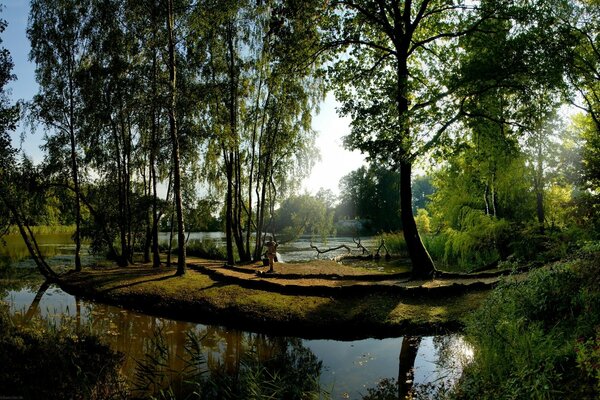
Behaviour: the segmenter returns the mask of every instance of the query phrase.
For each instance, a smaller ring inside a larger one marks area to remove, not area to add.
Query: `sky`
[[[320,160],[316,162],[310,175],[303,180],[300,191],[315,194],[320,188],[329,189],[335,193],[339,193],[338,185],[341,178],[345,175],[361,166],[364,161],[364,156],[357,151],[351,152],[342,147],[342,137],[349,133],[349,119],[339,117],[335,110],[338,104],[330,93],[321,105],[319,114],[315,115],[313,119],[313,128],[317,133],[316,146],[320,151]],[[29,42],[26,36],[26,30],[29,7],[29,0],[4,0],[0,2],[4,5],[0,17],[8,22],[8,27],[2,35],[2,46],[10,51],[14,64],[13,73],[17,75],[17,80],[10,83],[9,87],[12,92],[11,97],[13,101],[20,99],[28,102],[37,92],[37,84],[35,80],[35,67],[29,60]],[[39,148],[43,139],[43,134],[39,132],[32,133],[22,125],[13,134],[13,146],[21,148],[36,162],[42,161],[43,153]],[[21,143],[21,136],[25,132],[25,140]]]

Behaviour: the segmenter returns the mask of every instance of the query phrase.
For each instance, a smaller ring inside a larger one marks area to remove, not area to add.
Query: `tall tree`
[[[168,45],[169,91],[170,97],[168,110],[169,116],[169,128],[171,140],[173,168],[173,183],[174,197],[177,220],[178,257],[177,266],[177,275],[181,275],[185,274],[186,268],[186,247],[183,212],[182,189],[181,181],[180,138],[177,125],[176,112],[177,89],[176,52],[175,19],[174,0],[167,0],[167,19]]]
[[[420,277],[432,276],[434,265],[420,238],[413,215],[411,186],[412,170],[416,158],[438,144],[443,134],[460,115],[461,109],[447,100],[452,88],[447,86],[458,42],[457,38],[475,30],[486,15],[478,16],[474,5],[469,2],[458,2],[443,0],[399,1],[357,0],[332,2],[331,17],[335,23],[330,29],[332,34],[328,45],[343,49],[344,53],[333,66],[331,75],[337,99],[343,104],[339,112],[352,118],[351,132],[344,143],[349,147],[367,152],[370,158],[400,171],[400,212],[404,235],[413,265],[413,275]],[[451,109],[455,112],[443,117],[444,112]]]
[[[81,271],[81,222],[80,175],[78,141],[82,106],[76,76],[86,50],[83,32],[88,16],[89,3],[85,0],[32,0],[31,4],[27,35],[31,43],[30,59],[36,63],[36,79],[39,85],[39,93],[33,98],[34,113],[49,129],[54,130],[57,137],[65,139],[70,157],[70,170],[75,198],[74,208],[76,217],[75,244],[75,269]]]
[[[36,184],[36,176],[33,166],[25,159],[19,163],[16,158],[17,151],[13,148],[11,143],[10,132],[15,130],[20,114],[19,106],[11,104],[7,91],[6,86],[10,81],[16,78],[12,73],[13,64],[11,56],[8,50],[2,47],[0,51],[0,205],[0,232],[4,232],[12,224],[17,225],[22,238],[31,256],[42,275],[49,279],[56,279],[57,275],[46,262],[30,227],[30,223],[43,207],[39,207],[47,198]],[[0,35],[4,32],[6,25],[5,20],[0,20]],[[0,45],[3,39],[0,37]],[[27,189],[32,189],[31,193]]]
[[[580,105],[574,98],[573,103],[588,113],[596,126],[596,130],[600,133],[600,36],[598,28],[600,21],[600,2],[596,0],[573,0],[572,14],[561,20],[562,24],[567,26],[576,44],[570,66],[568,77],[575,90],[583,101]]]
[[[314,69],[313,64],[306,62],[311,44],[315,43],[317,25],[312,15],[316,2],[272,1],[257,5],[252,2],[228,2],[200,4],[196,11],[196,27],[205,34],[195,43],[195,49],[206,49],[199,52],[208,105],[207,131],[211,132],[207,162],[211,162],[213,170],[224,169],[222,174],[210,173],[213,182],[223,179],[225,188],[225,229],[227,236],[228,263],[234,263],[234,246],[242,261],[260,257],[265,234],[271,220],[277,199],[293,186],[294,177],[306,170],[313,149],[314,133],[310,127],[311,112],[322,95],[322,87],[311,73]],[[222,161],[216,164],[214,155],[219,153]]]

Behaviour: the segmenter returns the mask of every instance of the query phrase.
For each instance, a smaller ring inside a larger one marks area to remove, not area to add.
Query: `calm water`
[[[50,265],[59,265],[73,263],[75,247],[70,233],[61,233],[59,234],[37,234],[36,238],[43,253]],[[329,259],[348,253],[346,249],[340,249],[320,255],[310,247],[311,241],[309,237],[302,237],[294,241],[282,244],[277,248],[283,262],[290,262],[310,260],[318,258]],[[27,249],[20,236],[11,234],[3,237],[4,242],[0,241],[0,263],[9,264],[20,267],[29,267],[34,266],[30,259]],[[342,245],[348,245],[352,250],[352,254],[359,255],[362,251],[357,248],[351,237],[329,237],[324,244],[320,239],[312,243],[320,249],[332,248]],[[221,246],[225,246],[225,235],[221,232],[192,232],[188,234],[190,241],[210,240]],[[397,261],[390,263],[373,261],[367,264],[361,261],[361,265],[370,268],[392,272],[406,268],[406,261]],[[81,249],[82,262],[85,264],[93,262],[97,257],[90,254],[88,245],[84,242]],[[374,252],[380,243],[375,237],[365,237],[361,239],[362,245]],[[168,242],[169,234],[165,232],[161,232],[158,239],[164,243]]]
[[[293,262],[311,260],[319,258],[324,259],[331,259],[339,255],[348,254],[347,249],[343,248],[325,253],[320,255],[311,247],[311,237],[301,237],[296,240],[279,245],[278,250],[278,257],[280,262]],[[360,261],[360,266],[378,271],[394,273],[407,271],[411,268],[410,261],[405,259],[389,261],[388,263],[384,260]],[[352,255],[359,255],[363,253],[354,242],[352,237],[346,236],[340,236],[338,237],[328,237],[325,243],[319,238],[312,243],[321,250],[337,247],[341,245],[346,245],[351,248]],[[219,246],[225,246],[225,237],[223,232],[193,232],[189,234],[189,241],[198,241],[209,240],[215,243]],[[361,244],[372,252],[375,252],[380,243],[376,237],[371,236],[361,238]],[[164,243],[168,243],[169,233],[161,232],[158,239]],[[343,263],[351,265],[354,261],[348,260]]]
[[[121,308],[79,299],[66,293],[57,287],[51,286],[44,292],[38,292],[33,288],[4,291],[3,296],[16,322],[28,320],[34,317],[43,317],[62,323],[82,324],[89,327],[113,348],[124,353],[127,357],[124,367],[125,375],[133,380],[137,363],[150,351],[159,331],[169,354],[168,363],[173,383],[181,379],[178,373],[186,367],[185,341],[190,332],[199,337],[208,370],[225,370],[235,373],[244,357],[250,353],[261,358],[271,358],[284,349],[294,353],[310,354],[316,362],[323,362],[319,379],[321,386],[332,393],[332,399],[359,399],[382,378],[397,378],[402,367],[400,361],[403,338],[369,339],[350,341],[322,340],[307,340],[299,338],[286,338],[229,329],[221,326],[197,324],[156,317]],[[453,382],[460,374],[463,363],[469,359],[471,351],[459,335],[421,337],[414,365],[414,380],[416,384],[432,382]],[[38,303],[34,302],[36,294],[40,294]]]
[[[204,325],[156,317],[117,307],[96,303],[71,296],[54,285],[40,290],[36,287],[4,290],[0,286],[0,298],[7,302],[15,321],[25,323],[35,317],[42,317],[61,323],[79,324],[88,327],[114,349],[127,354],[123,373],[133,382],[139,362],[156,350],[157,342],[162,343],[168,351],[169,356],[162,368],[169,371],[169,379],[176,386],[182,380],[181,371],[188,365],[189,354],[186,350],[186,341],[191,334],[199,338],[208,373],[219,370],[235,374],[247,356],[259,357],[259,361],[274,358],[290,364],[282,367],[293,371],[298,368],[292,361],[301,359],[321,366],[319,376],[315,377],[324,389],[332,393],[332,399],[359,399],[383,378],[398,378],[400,373],[408,368],[403,364],[403,338],[371,339],[351,341],[321,340],[306,340],[301,338],[279,337],[230,329],[216,325]],[[414,362],[414,382],[418,384],[452,382],[460,375],[464,363],[469,359],[471,351],[459,335],[418,338],[418,349]],[[74,248],[69,234],[37,235],[42,250],[52,265],[72,264]],[[5,246],[0,244],[0,255],[4,262],[20,267],[33,267],[25,247],[18,237],[7,236]],[[317,258],[317,253],[310,246],[310,239],[302,238],[294,242],[281,245],[279,249],[284,261],[297,261]],[[352,237],[329,238],[327,243],[314,243],[321,248],[335,247],[341,244],[353,245]],[[221,233],[191,233],[190,241],[209,239],[218,243],[224,240]],[[377,246],[376,238],[362,239],[363,245],[371,249]],[[84,246],[82,253],[85,262],[92,262],[93,258]],[[345,250],[323,254],[321,258],[330,258],[346,252]],[[370,267],[377,269],[387,268],[375,262]],[[161,236],[166,241],[167,234]]]
[[[75,246],[70,233],[54,233],[52,234],[36,234],[35,237],[42,253],[51,266],[70,264],[74,263]],[[16,234],[3,235],[0,241],[0,266],[8,264],[18,267],[33,267],[35,266],[23,241],[20,235]],[[80,253],[83,264],[88,264],[99,258],[89,253],[89,245],[84,242]]]
[[[284,262],[302,261],[314,259],[318,258],[318,253],[310,247],[311,241],[310,237],[301,237],[294,241],[282,244],[278,247],[278,251],[282,256]],[[343,244],[347,245],[352,249],[354,254],[361,254],[361,251],[357,248],[351,237],[328,237],[325,244],[319,238],[312,243],[320,249],[333,248]],[[225,247],[225,235],[221,232],[191,232],[189,235],[189,241],[195,241],[210,240],[221,246]],[[361,244],[370,249],[375,250],[379,244],[375,237],[366,237],[361,239]],[[322,255],[320,257],[325,259],[330,258],[347,253],[347,249],[339,249],[341,250],[332,251]],[[169,234],[162,231],[159,235],[159,240],[165,243],[169,240]],[[173,239],[175,244],[176,238]]]

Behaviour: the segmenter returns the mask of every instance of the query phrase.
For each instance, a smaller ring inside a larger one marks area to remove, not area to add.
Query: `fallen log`
[[[333,248],[330,248],[323,250],[320,249],[311,242],[310,245],[310,247],[317,251],[318,255],[326,253],[332,251],[338,250],[342,248],[344,248],[349,252],[351,252],[351,248],[344,244],[343,244]]]

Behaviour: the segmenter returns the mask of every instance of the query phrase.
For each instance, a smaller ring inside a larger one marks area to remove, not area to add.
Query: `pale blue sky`
[[[321,160],[316,163],[310,176],[304,179],[302,189],[314,194],[322,187],[338,193],[338,184],[341,177],[362,165],[364,158],[359,152],[350,152],[342,148],[342,137],[349,132],[349,120],[338,117],[335,111],[336,103],[332,95],[328,95],[321,107],[320,113],[314,117],[313,128],[318,132],[317,145],[321,153]],[[29,42],[26,36],[26,30],[29,7],[29,0],[5,0],[0,2],[4,5],[0,17],[8,22],[8,26],[2,36],[3,41],[2,45],[10,51],[14,64],[13,72],[17,75],[17,80],[9,84],[13,100],[21,99],[27,101],[31,100],[37,91],[34,66],[29,60]],[[39,131],[35,133],[28,132],[21,146],[23,150],[37,162],[41,161],[43,155],[39,147],[42,142],[43,134]],[[21,134],[27,129],[21,125],[13,135],[13,146],[19,146]]]

